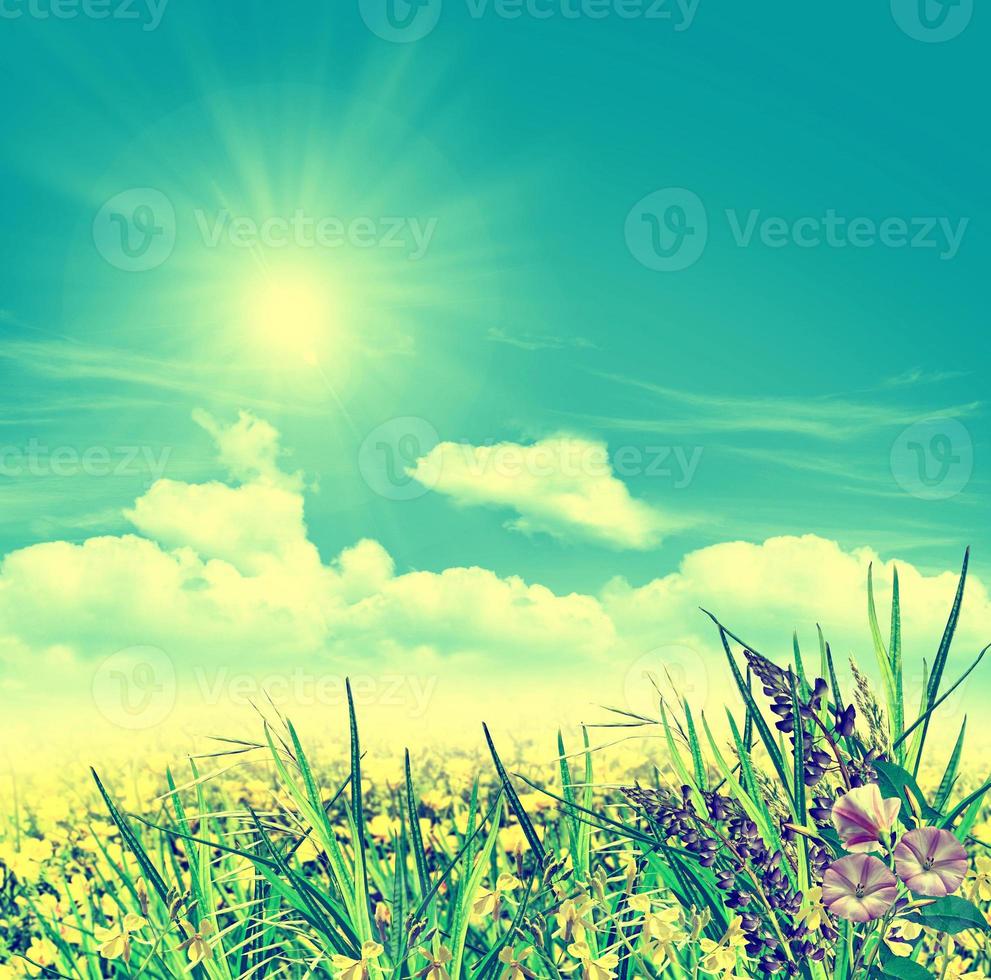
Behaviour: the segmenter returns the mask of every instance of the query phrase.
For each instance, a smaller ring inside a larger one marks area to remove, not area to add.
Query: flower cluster
[[[956,891],[969,871],[966,850],[949,831],[934,827],[922,827],[907,831],[895,842],[894,830],[901,806],[899,799],[883,798],[877,785],[872,783],[849,791],[837,800],[832,809],[832,822],[848,854],[829,865],[823,877],[823,901],[834,915],[856,922],[871,922],[889,913],[899,896],[899,882],[913,895],[940,899]],[[874,850],[888,855],[890,865],[873,855]]]
[[[700,793],[704,808],[701,813],[690,786],[682,786],[680,794],[662,790],[626,789],[626,796],[653,821],[664,834],[695,855],[702,866],[713,868],[717,887],[723,894],[723,904],[737,915],[741,945],[747,956],[758,960],[763,973],[797,975],[802,960],[822,960],[828,944],[836,938],[836,931],[825,916],[813,913],[822,898],[818,892],[804,894],[796,888],[794,871],[783,851],[768,847],[754,821],[746,815],[739,803],[716,792]],[[810,846],[810,865],[823,869],[830,859],[824,847]]]

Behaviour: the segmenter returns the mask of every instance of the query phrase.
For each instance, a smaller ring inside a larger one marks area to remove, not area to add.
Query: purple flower
[[[838,860],[825,870],[822,887],[822,900],[827,909],[836,916],[856,922],[868,922],[882,917],[893,904],[897,896],[897,879],[878,858],[864,854],[854,854]]]
[[[896,822],[900,808],[900,802],[897,798],[882,799],[878,786],[872,782],[865,786],[852,789],[834,803],[832,810],[832,821],[847,851],[854,853],[861,853],[876,850],[889,835]]]
[[[965,850],[953,835],[947,831],[932,827],[926,827],[910,831],[903,836],[894,850],[895,866],[898,875],[911,891],[917,894],[935,897],[943,897],[956,891],[963,881],[968,869],[968,862]]]

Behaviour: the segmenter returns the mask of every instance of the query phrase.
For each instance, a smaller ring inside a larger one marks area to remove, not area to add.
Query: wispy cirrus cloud
[[[516,335],[511,334],[500,328],[492,327],[487,334],[487,339],[528,351],[575,349],[597,349],[597,345],[585,338],[577,336],[569,337],[546,334],[534,334],[528,333]]]
[[[840,440],[884,428],[909,425],[924,417],[972,418],[984,407],[982,402],[974,401],[938,406],[923,411],[917,406],[886,405],[881,402],[835,396],[800,398],[768,396],[738,396],[688,391],[616,374],[592,371],[595,376],[653,396],[658,404],[657,411],[646,417],[583,414],[576,417],[614,431],[660,432],[667,433],[744,432],[789,433],[827,440]],[[669,414],[672,408],[685,410],[686,415]]]

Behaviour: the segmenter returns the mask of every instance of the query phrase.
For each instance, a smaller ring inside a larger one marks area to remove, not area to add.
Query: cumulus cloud
[[[281,471],[277,432],[246,414],[232,425],[208,424],[233,482],[196,484],[159,480],[127,511],[134,533],[34,545],[8,554],[0,564],[0,686],[12,693],[32,687],[44,694],[60,682],[86,691],[95,666],[121,647],[152,646],[164,649],[180,668],[226,666],[262,671],[306,665],[343,671],[427,671],[438,680],[438,712],[474,696],[473,705],[501,713],[515,706],[538,724],[547,719],[552,697],[561,697],[563,711],[586,713],[580,704],[606,702],[649,711],[657,703],[646,675],[670,670],[688,693],[714,716],[730,696],[726,666],[713,626],[697,608],[703,604],[765,654],[784,663],[791,657],[791,628],[798,630],[811,672],[817,669],[816,623],[822,624],[840,665],[851,652],[870,670],[873,658],[866,618],[865,587],[868,566],[873,562],[879,603],[887,602],[895,563],[866,548],[844,550],[837,543],[812,535],[719,543],[687,553],[675,571],[641,585],[613,577],[595,594],[561,594],[536,582],[478,567],[451,567],[438,572],[397,570],[392,556],[376,540],[362,539],[323,562],[305,523],[303,480]],[[956,571],[931,574],[899,561],[909,697],[921,683],[922,658],[932,659],[956,587]],[[983,582],[971,578],[949,671],[957,674],[991,637],[991,602]],[[628,509],[623,540],[638,540],[645,520],[628,496],[611,490],[575,491],[581,498],[568,513],[578,516],[598,493]],[[517,497],[530,530],[555,528],[551,507],[530,509]],[[975,687],[957,702],[961,711],[979,696]],[[556,507],[566,509],[567,492],[560,489]]]
[[[518,515],[507,523],[509,528],[526,533],[544,532],[559,538],[577,538],[619,548],[648,549],[660,543],[662,534],[676,526],[673,519],[658,509],[632,497],[624,483],[613,472],[606,443],[565,436],[541,440],[528,445],[506,442],[482,447],[443,441],[407,471],[414,479],[464,506],[486,506],[513,510]]]

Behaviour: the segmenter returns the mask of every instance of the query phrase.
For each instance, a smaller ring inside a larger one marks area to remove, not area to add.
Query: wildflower
[[[986,980],[986,975],[980,970],[968,970],[969,964],[964,960],[962,956],[956,956],[948,961],[945,966],[941,975],[944,980]]]
[[[822,887],[817,886],[809,888],[805,895],[805,903],[795,919],[796,923],[803,923],[809,932],[815,932],[819,930],[824,921],[828,922],[822,900],[823,892]]]
[[[207,938],[214,933],[214,927],[211,921],[203,918],[195,930],[188,920],[182,920],[181,924],[191,935],[179,945],[179,949],[187,952],[191,964],[195,965],[211,957],[212,951]]]
[[[500,905],[502,896],[519,888],[523,884],[516,876],[505,872],[500,874],[496,882],[495,890],[480,888],[478,892],[478,896],[473,903],[473,915],[478,916],[486,916],[493,915],[497,912]]]
[[[331,957],[332,964],[338,971],[338,980],[366,980],[369,972],[369,964],[384,952],[384,948],[380,943],[368,939],[362,944],[360,959],[353,959],[338,953]]]
[[[727,974],[734,970],[737,960],[737,950],[745,946],[746,940],[742,930],[742,917],[736,915],[730,923],[726,933],[718,943],[708,938],[703,937],[700,941],[700,946],[703,956],[700,966],[702,970],[708,973],[720,973]]]
[[[97,939],[100,944],[100,955],[106,959],[110,960],[122,958],[125,963],[129,963],[131,952],[131,934],[138,932],[148,924],[146,919],[134,913],[127,913],[116,927],[107,930],[98,935]]]
[[[568,952],[581,963],[583,980],[612,980],[616,975],[615,969],[618,964],[618,956],[612,952],[605,953],[596,957],[592,952],[587,942],[577,941],[568,946]]]
[[[904,919],[896,919],[885,936],[885,942],[891,952],[895,955],[901,957],[909,956],[913,951],[912,942],[922,934],[922,926],[917,923]]]
[[[671,907],[652,912],[647,915],[644,927],[644,934],[647,938],[665,945],[682,941],[686,937],[681,925],[681,912],[679,908]]]
[[[553,938],[561,939],[564,943],[581,942],[586,939],[586,930],[594,931],[594,925],[591,916],[593,903],[587,895],[582,893],[572,899],[563,901],[555,915],[558,926],[557,930],[553,933]]]
[[[881,917],[893,904],[897,895],[897,882],[894,876],[882,862],[876,858],[865,854],[854,854],[838,860],[828,867],[824,874],[822,888],[823,903],[830,912],[842,918],[857,922],[867,922]]]
[[[978,896],[983,901],[991,901],[991,859],[984,855],[978,855],[975,860],[976,868],[968,873],[968,880],[972,881]]]
[[[935,897],[943,897],[956,891],[962,883],[968,868],[967,856],[963,847],[949,831],[931,827],[925,827],[908,832],[902,838],[894,850],[895,868],[899,876],[910,890],[918,894]]]
[[[878,785],[871,783],[862,787],[851,789],[834,803],[832,809],[832,822],[843,843],[846,850],[852,853],[862,853],[879,849],[882,843],[886,843],[898,817],[901,802],[896,798],[882,799]]]
[[[500,980],[530,980],[536,975],[524,965],[525,961],[533,952],[533,948],[528,946],[516,952],[507,946],[502,949],[499,954],[499,961],[504,964],[505,968],[502,973]]]
[[[435,937],[433,949],[428,949],[424,947],[419,948],[420,955],[427,959],[428,964],[417,976],[423,980],[451,980],[446,966],[453,958],[450,950]]]

